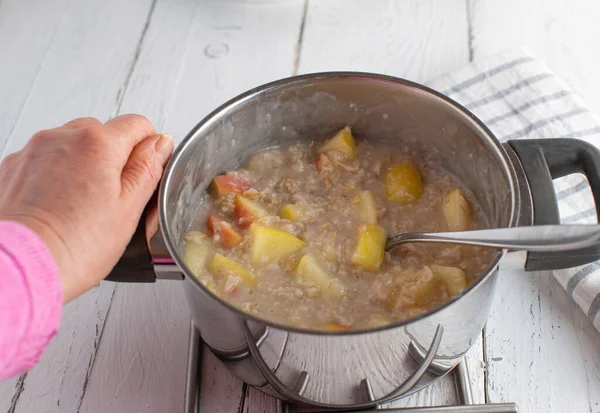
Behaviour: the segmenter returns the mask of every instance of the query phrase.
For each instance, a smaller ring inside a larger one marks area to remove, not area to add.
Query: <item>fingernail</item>
[[[171,154],[174,145],[172,136],[169,134],[161,134],[159,139],[155,142],[155,151],[163,155],[167,156]]]

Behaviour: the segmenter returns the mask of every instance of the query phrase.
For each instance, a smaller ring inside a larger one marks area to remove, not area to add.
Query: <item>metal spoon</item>
[[[403,233],[388,238],[386,246],[386,252],[401,244],[419,242],[428,242],[462,244],[513,250],[521,250],[541,252],[564,251],[585,248],[600,243],[600,225],[547,225],[493,229],[455,232],[420,233]]]

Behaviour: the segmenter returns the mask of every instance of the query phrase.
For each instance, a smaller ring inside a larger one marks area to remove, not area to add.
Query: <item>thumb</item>
[[[123,169],[121,177],[121,197],[131,202],[132,206],[141,212],[153,194],[161,178],[164,167],[172,153],[174,145],[171,136],[166,134],[161,134],[149,136],[135,146],[128,159]]]

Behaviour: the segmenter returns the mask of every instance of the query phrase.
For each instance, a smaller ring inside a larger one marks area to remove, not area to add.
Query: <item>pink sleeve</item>
[[[55,335],[59,326],[62,308],[62,291],[58,271],[50,252],[38,235],[27,227],[14,222],[0,221],[0,380],[15,376],[33,367],[38,361],[47,345]]]

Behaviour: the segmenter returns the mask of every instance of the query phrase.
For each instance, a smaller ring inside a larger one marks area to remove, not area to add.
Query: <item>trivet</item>
[[[450,373],[454,375],[455,387],[459,401],[458,405],[423,407],[384,408],[376,407],[352,411],[359,413],[408,413],[412,412],[419,413],[518,413],[518,406],[514,403],[474,404],[473,399],[469,374],[466,360],[463,359]],[[199,401],[200,397],[200,381],[203,343],[195,327],[192,322],[190,335],[188,357],[188,365],[186,381],[185,408],[185,413],[212,413],[200,410]],[[345,413],[349,410],[315,408],[295,404],[278,400],[277,413]],[[368,385],[363,388],[364,395],[368,398],[372,398],[372,390]]]

